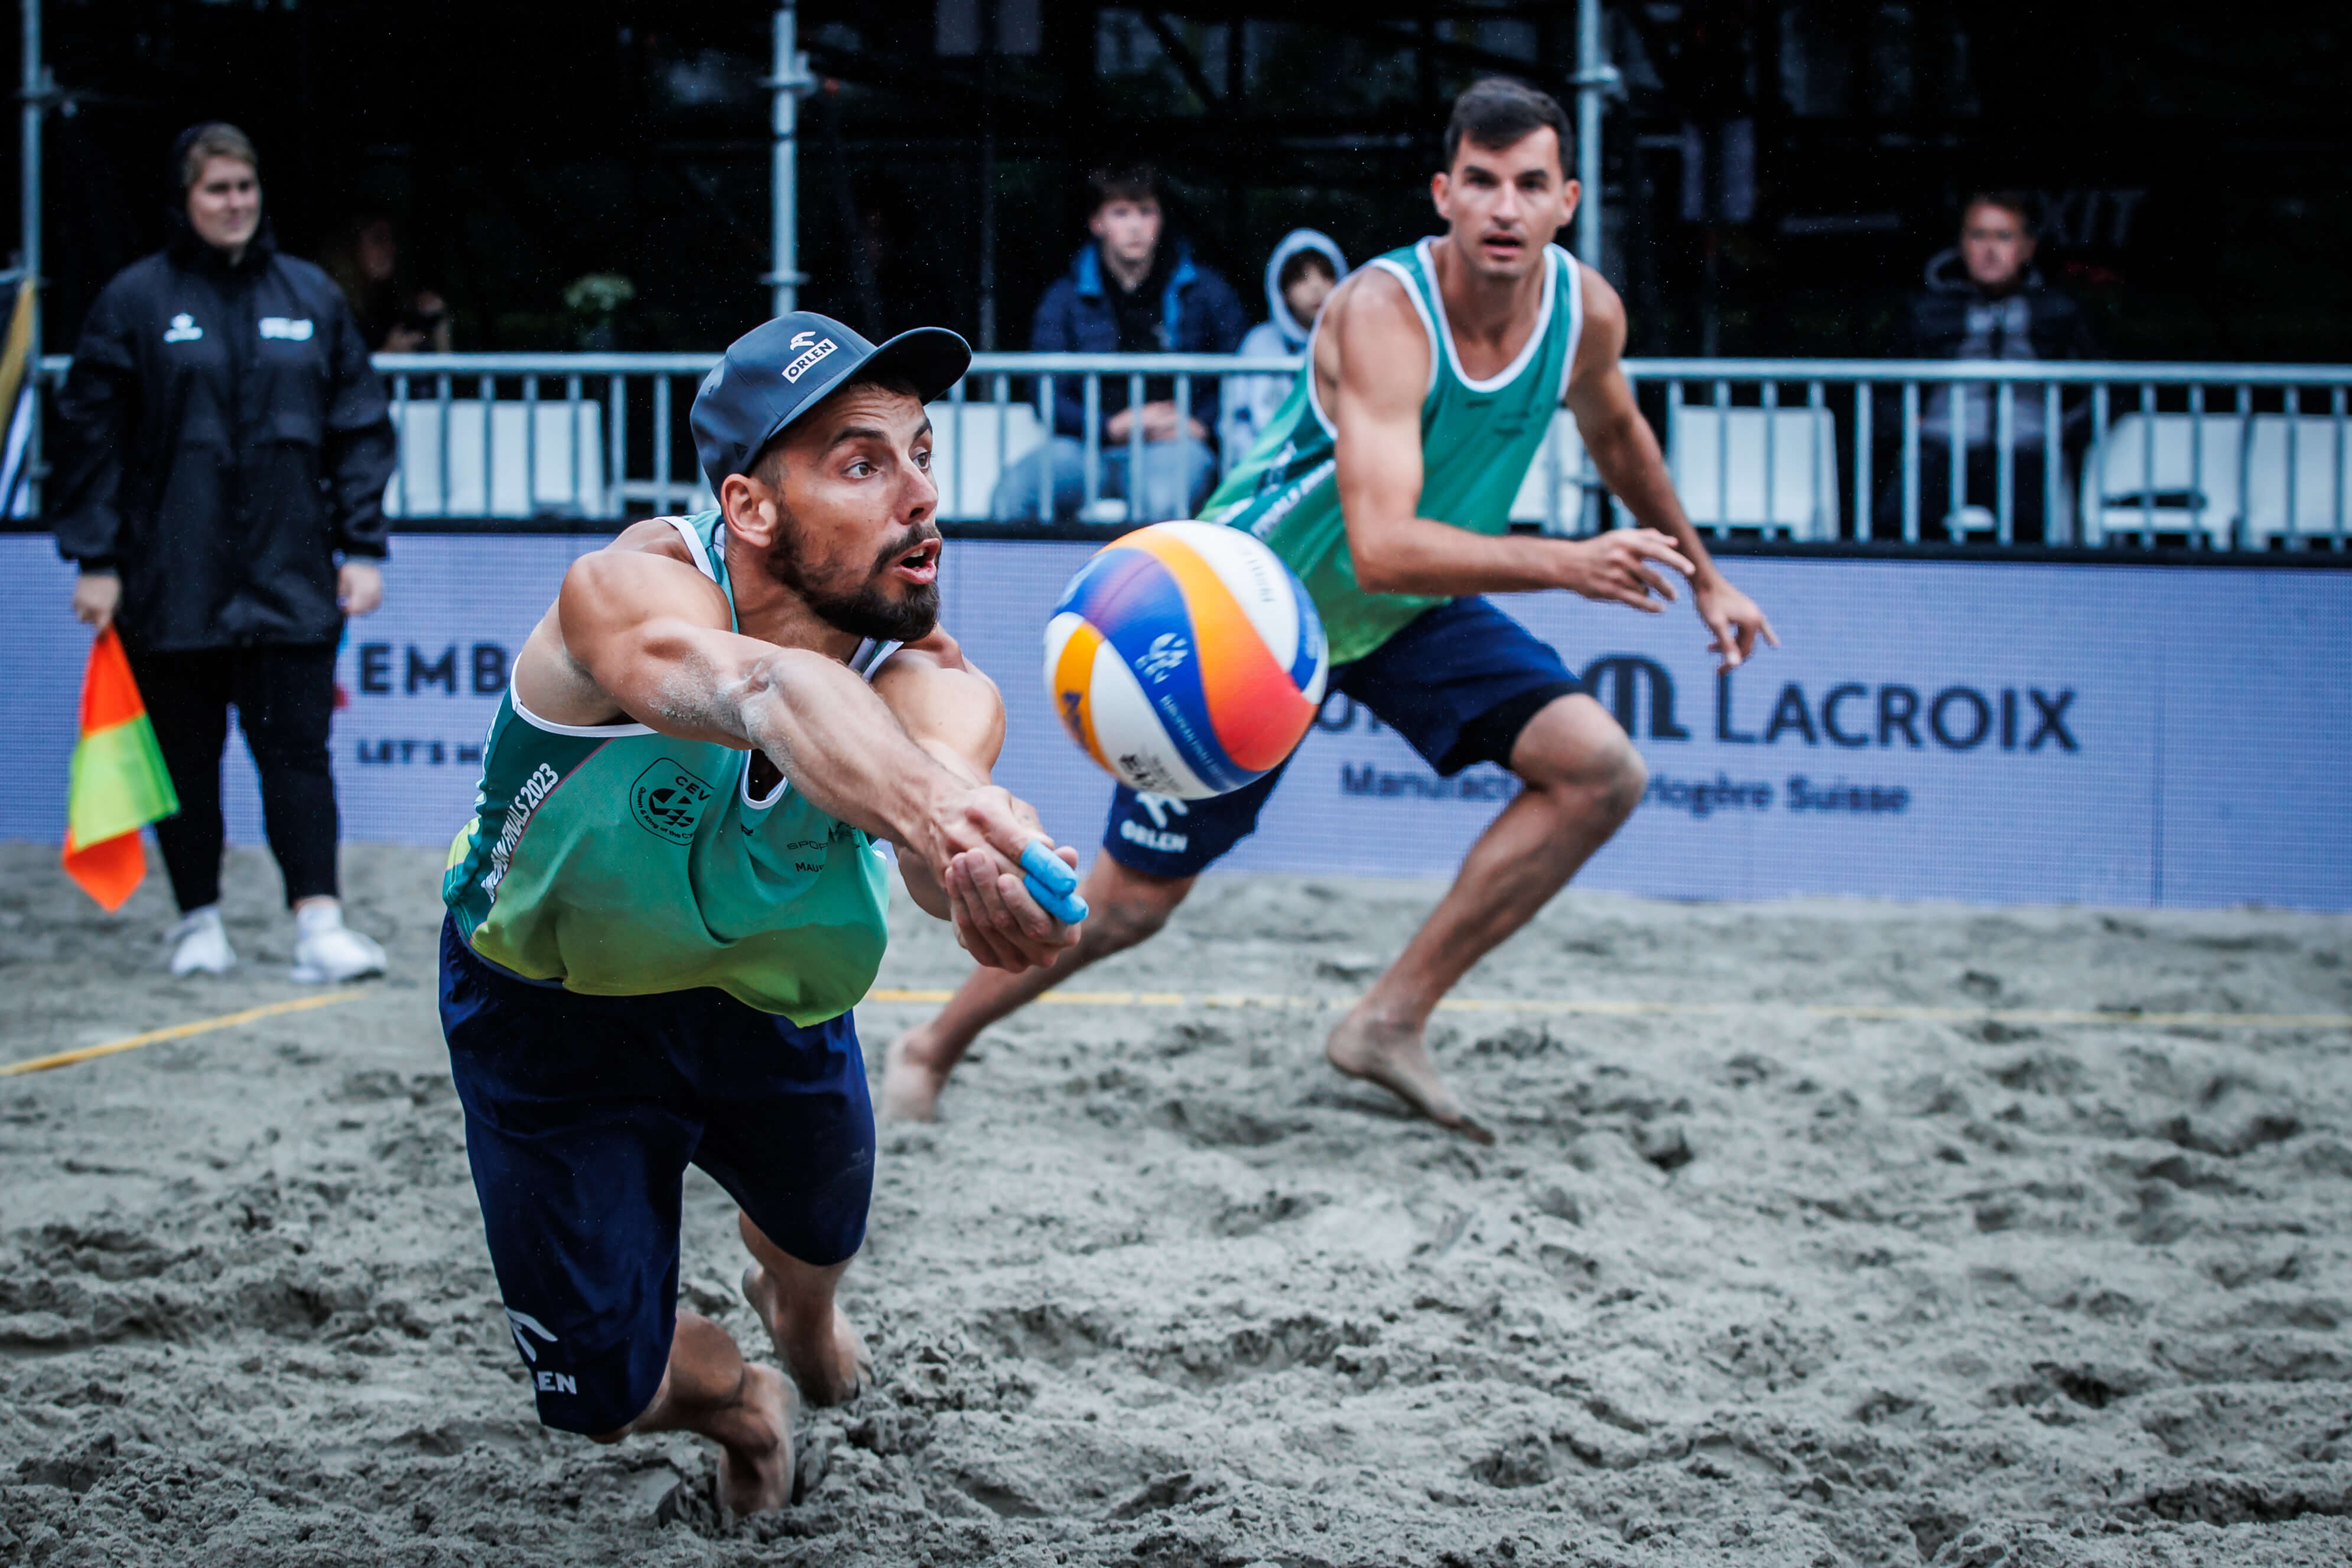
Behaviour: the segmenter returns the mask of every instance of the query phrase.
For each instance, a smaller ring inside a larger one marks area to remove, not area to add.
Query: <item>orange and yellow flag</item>
[[[146,866],[139,831],[148,823],[178,813],[179,804],[117,632],[110,626],[97,637],[92,648],[81,694],[79,733],[70,767],[68,830],[62,858],[66,872],[109,912],[119,910],[143,879]]]

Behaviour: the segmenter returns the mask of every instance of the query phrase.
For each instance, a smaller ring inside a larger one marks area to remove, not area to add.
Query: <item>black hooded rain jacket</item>
[[[128,647],[142,651],[335,644],[344,623],[337,603],[337,557],[380,558],[386,552],[382,496],[395,465],[395,444],[383,386],[343,295],[322,268],[278,252],[266,222],[238,263],[203,243],[179,212],[168,247],[123,269],[101,291],[88,315],[55,416],[48,507],[61,553],[89,568],[113,568],[123,581],[116,622]]]

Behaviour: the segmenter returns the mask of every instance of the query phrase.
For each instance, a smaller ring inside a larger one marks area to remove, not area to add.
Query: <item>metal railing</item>
[[[701,377],[717,363],[717,354],[379,354],[375,363],[387,377],[404,446],[402,468],[386,499],[393,516],[538,514],[616,518],[635,508],[684,510],[712,504],[684,417]],[[941,517],[976,522],[1012,512],[1115,525],[1127,520],[1124,477],[1143,472],[1155,447],[1139,419],[1112,437],[1102,388],[1115,381],[1139,404],[1147,391],[1174,404],[1180,426],[1211,404],[1196,393],[1204,381],[1234,391],[1259,378],[1295,376],[1296,359],[1199,355],[982,354],[935,410],[934,470],[942,480]],[[1083,412],[1076,434],[1057,429],[1057,406],[1066,392]],[[1055,498],[1056,435],[1068,443],[1061,506]],[[1213,450],[1218,433],[1202,423],[1202,451]]]
[[[2347,548],[2352,367],[1962,362],[1657,359],[1625,363],[1694,523],[1719,537],[2286,549]],[[711,504],[685,415],[716,354],[380,354],[403,447],[386,509],[395,519],[572,517],[604,522]],[[967,522],[1046,519],[1123,525],[1139,491],[1156,513],[1187,515],[1248,441],[1234,407],[1285,390],[1299,362],[1280,356],[978,354],[968,375],[933,408],[942,519]],[[1607,494],[1570,417],[1559,413],[1512,508],[1515,521],[1571,534],[1632,520]],[[1179,430],[1199,425],[1195,444],[1150,441],[1139,418],[1118,429],[1106,411],[1113,386],[1128,404],[1171,402]],[[55,383],[68,362],[48,358],[43,379]]]
[[[1665,447],[1686,508],[1719,532],[1743,528],[1804,534],[1809,519],[1787,515],[1785,477],[1792,458],[1808,470],[1801,492],[1832,520],[1810,519],[1816,538],[2268,549],[2346,548],[2347,459],[2352,459],[2352,367],[1948,361],[1922,362],[1652,360],[1625,366],[1647,402],[1663,397]],[[1739,507],[1729,492],[1742,482],[1763,502]],[[1834,521],[1836,501],[1851,497],[1851,526]]]

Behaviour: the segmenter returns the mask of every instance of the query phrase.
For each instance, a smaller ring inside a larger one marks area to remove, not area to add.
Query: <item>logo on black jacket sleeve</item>
[[[690,844],[699,817],[714,794],[712,787],[673,760],[664,756],[654,763],[636,778],[630,789],[631,814],[638,825],[658,837],[680,845]]]

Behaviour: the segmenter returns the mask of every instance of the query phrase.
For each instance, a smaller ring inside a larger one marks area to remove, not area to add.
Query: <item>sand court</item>
[[[984,1037],[929,1127],[886,1127],[871,1237],[843,1297],[877,1357],[874,1388],[802,1424],[798,1507],[729,1531],[715,1517],[709,1446],[680,1436],[600,1448],[538,1428],[489,1271],[432,1000],[436,854],[359,847],[346,854],[354,924],[392,932],[393,974],[354,1000],[277,1013],[0,1082],[0,1559],[12,1563],[2321,1563],[2352,1557],[2352,919],[2248,911],[1990,910],[1833,901],[1691,906],[1571,891],[1471,975],[1435,1028],[1437,1060],[1501,1138],[1481,1150],[1416,1121],[1323,1065],[1320,1036],[1418,922],[1431,887],[1331,879],[1212,877],[1160,938]],[[156,967],[168,900],[152,885],[113,922],[75,895],[39,846],[0,846],[0,1061],[20,1062],[311,997],[288,982],[267,859],[233,855],[226,909],[247,967],[229,982],[172,981]],[[869,1061],[964,973],[950,935],[900,903],[880,988],[860,1015]],[[681,1297],[753,1345],[730,1203],[698,1173],[689,1181]]]

